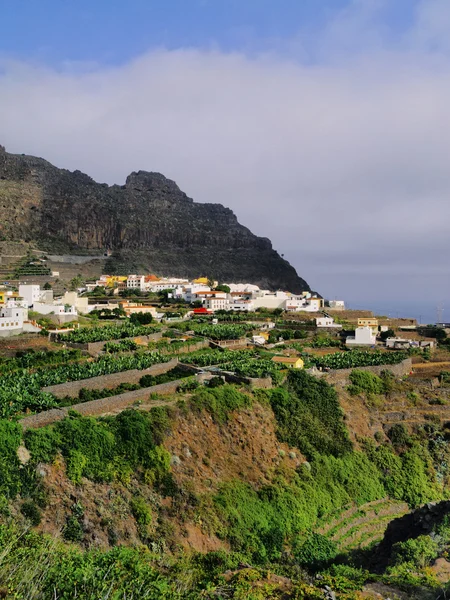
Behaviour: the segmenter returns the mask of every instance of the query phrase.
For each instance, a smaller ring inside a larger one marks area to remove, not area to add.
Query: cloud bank
[[[382,298],[447,299],[450,289],[448,224],[450,220],[450,64],[449,60],[450,6],[448,2],[429,0],[418,5],[413,25],[397,39],[387,39],[377,19],[384,2],[359,0],[342,13],[312,42],[301,31],[286,51],[286,43],[257,56],[190,49],[152,51],[116,68],[65,64],[59,68],[14,62],[5,58],[0,61],[0,143],[12,152],[40,155],[60,167],[83,170],[99,181],[122,183],[129,172],[140,169],[158,171],[175,180],[188,195],[201,202],[219,202],[233,209],[241,222],[260,235],[272,238],[275,248],[285,255],[312,287],[331,297],[345,297],[357,302]]]

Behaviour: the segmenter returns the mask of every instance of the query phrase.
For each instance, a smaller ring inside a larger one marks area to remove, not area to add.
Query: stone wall
[[[47,387],[42,390],[52,394],[58,398],[63,398],[67,396],[74,398],[78,397],[79,392],[82,388],[99,390],[107,388],[111,389],[115,388],[122,383],[128,383],[137,384],[143,375],[149,374],[154,376],[166,373],[178,365],[178,359],[173,359],[166,363],[160,363],[143,370],[132,370],[70,382]]]
[[[102,399],[77,404],[59,409],[53,409],[23,418],[20,422],[23,430],[31,428],[40,428],[63,419],[68,415],[69,411],[73,410],[85,416],[99,416],[113,413],[117,413],[127,408],[132,407],[142,402],[148,402],[150,394],[169,395],[174,394],[183,380],[173,381],[141,389]],[[166,401],[158,404],[164,404],[168,401]]]
[[[374,366],[358,367],[347,369],[332,370],[327,372],[318,372],[313,374],[320,376],[325,376],[328,383],[340,386],[344,386],[350,383],[349,377],[353,370],[369,371],[377,375],[380,375],[382,371],[388,370],[398,377],[401,377],[408,374],[412,371],[412,360],[408,358],[397,364],[380,365]]]

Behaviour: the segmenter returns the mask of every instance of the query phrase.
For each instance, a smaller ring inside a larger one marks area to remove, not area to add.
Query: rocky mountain
[[[106,265],[106,271],[115,273],[146,271],[168,276],[193,276],[207,275],[223,281],[238,282],[247,281],[272,289],[282,288],[296,293],[310,289],[307,283],[297,275],[295,269],[274,250],[269,239],[258,237],[239,223],[231,210],[219,204],[194,202],[172,181],[160,174],[142,171],[130,173],[123,186],[99,184],[86,174],[60,169],[40,158],[7,153],[0,145],[0,239],[33,242],[39,249],[58,254],[112,254]]]

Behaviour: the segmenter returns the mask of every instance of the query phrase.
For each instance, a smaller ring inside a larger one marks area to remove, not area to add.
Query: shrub
[[[398,423],[392,426],[387,433],[388,438],[390,439],[393,445],[396,449],[401,448],[407,447],[411,445],[411,438],[404,424]]]
[[[352,447],[347,431],[344,425],[343,416],[335,389],[323,380],[314,377],[304,371],[292,370],[288,376],[288,387],[272,390],[270,394],[270,402],[276,418],[278,427],[277,435],[280,440],[297,447],[309,458],[316,452],[338,456],[351,451]]]
[[[63,538],[68,541],[75,542],[81,542],[84,536],[84,532],[81,524],[76,516],[72,515],[67,517],[65,526],[62,532]]]
[[[147,505],[145,501],[142,497],[136,497],[131,499],[130,504],[130,508],[133,515],[136,521],[138,528],[139,533],[141,537],[145,538],[148,534],[148,528],[151,523],[152,519],[151,512]]]
[[[381,378],[371,372],[359,370],[353,370],[350,375],[351,384],[348,388],[350,394],[355,395],[362,393],[371,394],[381,394],[385,392],[385,387]]]
[[[216,422],[223,423],[227,420],[229,414],[233,411],[242,408],[250,406],[252,401],[250,396],[241,392],[234,386],[226,384],[217,388],[209,389],[204,388],[195,394],[191,400],[191,406],[199,410],[206,410],[212,415]]]
[[[422,535],[415,538],[394,544],[392,551],[392,563],[395,565],[399,565],[403,563],[410,563],[415,567],[423,568],[438,556],[438,551],[439,547],[437,541],[426,535]]]
[[[294,555],[297,560],[302,566],[315,570],[321,569],[329,563],[338,554],[338,549],[336,545],[333,541],[318,533],[311,533],[305,541],[297,547],[294,546]]]
[[[22,504],[21,508],[21,512],[30,522],[34,526],[40,525],[41,519],[41,512],[37,505],[32,501],[27,501]]]
[[[61,443],[60,437],[57,431],[51,427],[44,427],[40,429],[30,429],[25,432],[24,440],[27,448],[30,452],[32,460],[36,462],[40,462],[51,463],[55,458]]]

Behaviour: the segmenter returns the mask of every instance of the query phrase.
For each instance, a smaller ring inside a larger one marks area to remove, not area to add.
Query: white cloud
[[[450,20],[439,21],[439,14],[450,16],[446,2],[433,1],[422,3],[415,26],[392,48],[383,43],[370,19],[380,8],[380,2],[355,2],[353,12],[347,12],[332,23],[318,43],[329,55],[335,47],[334,61],[306,66],[276,54],[250,59],[242,55],[188,50],[151,52],[121,67],[55,70],[41,66],[4,62],[0,67],[0,141],[10,151],[41,155],[58,166],[85,171],[99,181],[122,184],[129,171],[141,169],[162,171],[198,202],[220,202],[233,209],[243,224],[272,240],[313,287],[328,295],[360,298],[391,296],[442,297],[450,292],[447,231],[450,214],[450,172],[447,159],[450,153],[450,66],[446,55],[431,53],[424,40],[442,40],[449,32]],[[344,38],[361,40],[358,23],[369,41],[368,51],[348,59],[338,55]]]

